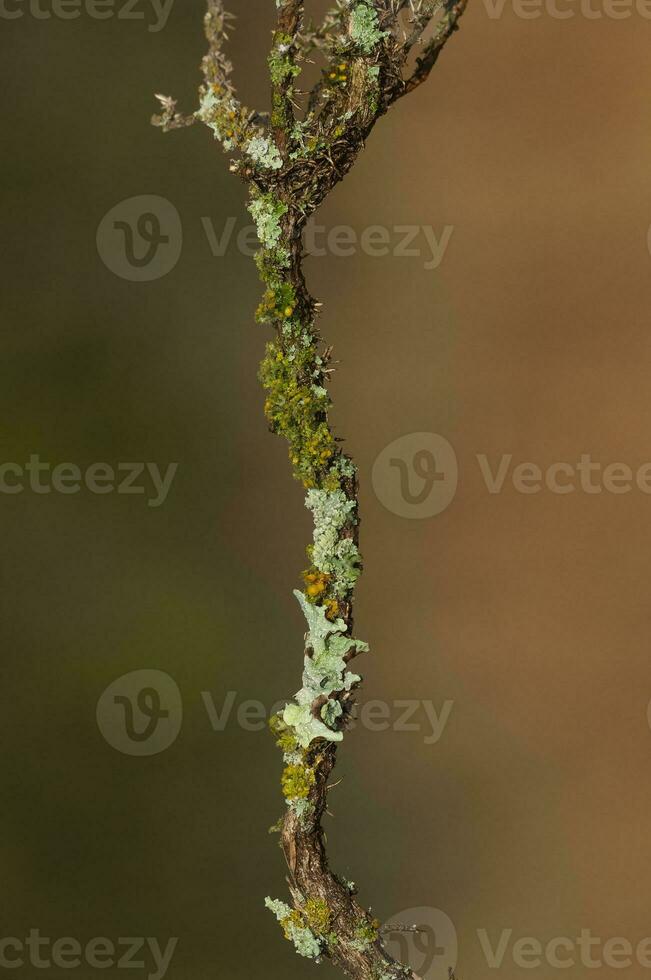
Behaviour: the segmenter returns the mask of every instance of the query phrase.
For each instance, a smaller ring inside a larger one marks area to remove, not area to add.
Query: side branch
[[[444,12],[436,27],[434,35],[424,48],[423,54],[417,60],[417,67],[411,76],[406,80],[404,89],[397,97],[401,97],[411,92],[425,82],[428,78],[447,42],[458,29],[458,22],[466,9],[468,0],[448,0],[444,8]]]
[[[285,158],[295,119],[292,95],[294,78],[299,74],[300,70],[296,63],[296,36],[302,24],[303,0],[280,0],[276,28],[274,32],[272,49],[269,59],[269,63],[272,85],[272,131],[275,142],[283,158]]]

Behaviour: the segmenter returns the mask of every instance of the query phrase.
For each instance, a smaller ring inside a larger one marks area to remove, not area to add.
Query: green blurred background
[[[651,779],[649,632],[650,496],[488,493],[475,460],[478,453],[547,465],[589,452],[602,463],[651,461],[649,371],[651,87],[647,19],[491,16],[475,1],[430,82],[382,120],[354,171],[319,213],[323,224],[455,227],[441,267],[426,271],[423,257],[325,256],[307,262],[312,291],[325,303],[322,329],[340,362],[333,384],[334,420],[361,468],[365,575],[358,591],[357,628],[375,652],[363,666],[365,699],[455,701],[441,741],[426,745],[423,731],[374,733],[359,727],[345,742],[327,831],[333,867],[361,884],[361,899],[385,920],[414,905],[442,908],[457,926],[461,980],[477,980],[489,971],[476,930],[548,939],[580,932],[638,940],[648,935]],[[24,937],[31,927],[50,937],[177,936],[170,980],[290,978],[334,971],[297,959],[261,903],[266,894],[285,898],[284,859],[267,829],[280,815],[280,757],[267,733],[243,730],[232,716],[223,731],[213,731],[200,692],[210,692],[219,711],[229,691],[270,706],[299,687],[303,625],[293,597],[311,526],[281,442],[267,434],[256,372],[267,333],[251,321],[260,290],[253,262],[232,246],[222,258],[212,255],[201,218],[210,218],[218,235],[230,216],[245,226],[244,191],[204,127],[164,136],[148,125],[156,92],[173,93],[187,111],[195,107],[203,42],[201,0],[177,0],[162,31],[148,31],[152,10],[140,3],[147,20],[2,18],[4,131],[1,405],[2,460],[24,463],[32,453],[51,463],[179,462],[166,503],[151,509],[142,495],[1,495],[3,554],[1,935]],[[455,502],[437,518],[410,521],[387,511],[372,492],[371,469],[377,454],[396,437],[418,430],[441,433],[456,447],[461,477]],[[144,667],[171,674],[183,695],[183,727],[169,749],[144,759],[119,752],[102,738],[96,722],[97,699],[115,678]],[[120,201],[155,194],[172,201],[184,225],[182,256],[167,276],[136,283],[113,274],[96,252],[96,231],[103,216]],[[274,7],[270,0],[246,0],[232,48],[244,99],[266,107],[265,56]],[[122,969],[38,971],[27,965],[14,976],[122,976]],[[498,975],[557,975],[549,966],[523,972],[507,955]],[[594,972],[578,964],[567,977]]]

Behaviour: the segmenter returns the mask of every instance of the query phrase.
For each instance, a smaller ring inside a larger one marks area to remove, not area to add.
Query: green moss
[[[292,317],[297,302],[295,289],[291,283],[281,281],[279,277],[275,279],[271,277],[272,285],[266,292],[261,303],[256,312],[256,321],[261,322],[270,322],[282,319],[288,320]]]
[[[281,784],[283,793],[286,799],[303,799],[307,798],[316,781],[314,771],[309,767],[299,764],[289,764],[284,770],[281,779]]]
[[[295,735],[282,719],[282,713],[272,715],[269,721],[269,727],[276,740],[276,745],[282,750],[285,755],[292,755],[297,752],[299,746]]]
[[[377,941],[379,933],[380,923],[377,919],[372,919],[356,927],[351,945],[356,949],[361,952],[367,949]]]
[[[290,261],[290,256],[289,251],[281,246],[275,246],[271,247],[267,246],[256,253],[255,260],[262,281],[270,287],[274,287],[281,282]],[[280,225],[278,229],[280,235]]]
[[[314,388],[314,376],[318,356],[315,341],[306,334],[304,344],[285,345],[280,341],[269,342],[258,376],[266,392],[265,413],[272,431],[285,437],[289,444],[289,454],[296,477],[309,487],[315,486],[327,469],[329,461],[336,455],[337,447],[327,422],[328,398]]]
[[[281,85],[299,75],[301,70],[292,60],[289,56],[288,52],[294,39],[289,35],[281,33],[277,33],[274,37],[273,42],[273,48],[268,58],[268,62],[271,79],[274,85]]]
[[[331,924],[332,914],[326,902],[321,899],[308,899],[303,910],[304,917],[308,925],[316,935],[324,935],[328,933]]]

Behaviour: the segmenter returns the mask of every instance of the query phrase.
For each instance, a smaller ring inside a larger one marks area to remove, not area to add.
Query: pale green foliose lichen
[[[301,823],[304,823],[307,818],[311,815],[314,809],[313,805],[307,800],[302,798],[287,800],[288,805],[295,811]]]
[[[312,930],[306,926],[300,914],[285,903],[279,900],[273,900],[267,896],[265,900],[265,905],[275,916],[277,920],[281,925],[287,938],[292,941],[298,954],[306,958],[319,959],[321,952],[321,945]]]
[[[321,607],[310,605],[301,591],[293,590],[305,616],[308,626],[308,632],[306,638],[307,645],[311,647],[316,653],[321,651],[324,647],[326,638],[333,633],[344,633],[346,625],[343,619],[339,618],[333,621],[329,620],[326,616],[325,610]]]
[[[270,194],[261,194],[250,202],[248,209],[252,216],[256,225],[256,231],[261,244],[268,249],[272,249],[276,247],[282,235],[281,219],[287,212],[287,206]]]
[[[295,695],[296,704],[287,704],[282,715],[283,722],[292,729],[301,747],[307,749],[314,739],[321,738],[337,742],[342,740],[344,734],[335,731],[313,714],[312,705],[317,698],[348,691],[362,678],[347,670],[345,656],[353,650],[359,653],[368,651],[368,645],[361,641],[343,635],[347,625],[341,618],[330,622],[323,607],[310,604],[302,592],[294,591],[309,624],[305,642],[310,652],[304,657],[303,688]],[[321,717],[333,725],[342,713],[341,705],[328,707],[329,702],[322,708]]]
[[[334,553],[330,562],[331,572],[335,581],[333,590],[337,596],[342,597],[352,590],[361,573],[361,556],[355,542],[350,538],[343,538],[337,545]]]
[[[349,457],[342,455],[337,461],[335,467],[339,473],[343,476],[351,479],[355,477],[357,471],[353,462]]]
[[[300,703],[306,703],[309,697],[310,703],[323,694],[328,695],[342,691],[349,691],[353,685],[359,682],[360,677],[346,670],[345,656],[353,649],[357,652],[367,652],[368,646],[360,641],[338,635],[329,637],[323,649],[311,657],[306,655],[303,676],[303,690],[295,696]]]
[[[312,561],[318,570],[333,577],[334,581],[333,593],[341,598],[353,588],[357,579],[361,573],[361,556],[357,547],[351,537],[341,538],[340,534],[345,525],[357,522],[354,515],[356,505],[354,500],[349,500],[341,490],[332,491],[312,489],[307,494],[306,507],[313,512],[315,527],[313,537]]]
[[[300,705],[288,704],[283,713],[283,718],[287,725],[293,728],[302,747],[307,748],[315,738],[322,738],[335,742],[343,740],[343,734],[331,731],[327,726],[314,717],[312,713],[311,704],[304,704]]]
[[[281,922],[292,914],[292,908],[280,900],[276,900],[266,897],[265,900],[265,905],[276,917],[279,922]]]
[[[328,727],[333,727],[337,720],[342,714],[343,710],[340,702],[334,700],[330,700],[322,707],[321,714],[322,718]]]
[[[200,102],[200,106],[195,115],[213,131],[215,138],[222,142],[226,150],[232,149],[235,143],[226,137],[223,131],[218,118],[218,111],[222,105],[221,101],[210,88],[203,95]]]
[[[282,159],[279,151],[275,143],[270,138],[259,136],[250,140],[246,147],[246,152],[258,165],[264,169],[278,170],[282,168]]]
[[[349,32],[353,41],[367,56],[388,33],[379,29],[377,11],[365,3],[360,3],[353,8],[350,18]]]

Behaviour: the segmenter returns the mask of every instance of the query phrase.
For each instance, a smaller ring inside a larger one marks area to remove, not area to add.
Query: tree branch
[[[436,28],[434,36],[425,46],[423,55],[417,59],[417,67],[413,74],[407,80],[401,96],[409,93],[426,81],[437,61],[446,43],[458,28],[458,22],[467,7],[467,0],[448,0],[444,5],[444,13]]]
[[[300,71],[296,61],[297,50],[296,45],[298,32],[302,24],[303,0],[279,0],[278,5],[277,25],[273,35],[272,50],[269,59],[269,63],[272,85],[272,128],[274,139],[282,157],[286,158],[289,143],[295,120],[292,96],[294,79]]]
[[[204,61],[200,108],[189,118],[178,113],[173,98],[158,95],[164,111],[153,122],[168,131],[202,120],[226,149],[238,153],[230,167],[250,184],[249,210],[255,220],[261,247],[255,259],[266,290],[255,318],[273,329],[259,373],[266,396],[264,410],[271,430],[287,439],[293,474],[306,488],[306,505],[315,519],[302,591],[295,591],[306,621],[301,690],[271,722],[285,761],[281,784],[287,807],[279,826],[292,904],[268,898],[266,903],[301,956],[328,959],[355,980],[419,980],[410,969],[396,962],[385,950],[379,921],[356,901],[356,887],[329,870],[322,824],[338,745],[348,726],[361,678],[349,669],[351,662],[369,648],[353,635],[353,592],[361,570],[357,470],[329,424],[330,399],[327,390],[331,352],[322,342],[316,321],[320,306],[309,294],[304,278],[302,233],[308,218],[353,165],[375,123],[397,100],[426,80],[465,8],[467,0],[337,0],[319,27],[303,25],[303,0],[277,0],[277,18],[269,61],[272,105],[269,128],[264,117],[241,106],[231,81],[232,68],[223,51],[230,21],[220,0],[209,0],[205,23],[209,49]],[[303,62],[314,53],[322,60],[322,77],[303,98],[295,85]],[[436,29],[409,79],[402,77],[408,57],[433,21]]]

